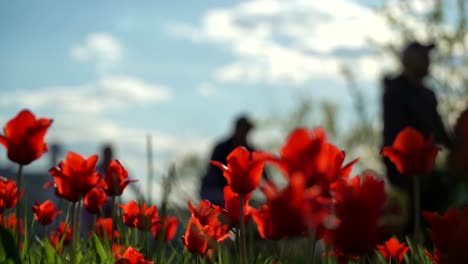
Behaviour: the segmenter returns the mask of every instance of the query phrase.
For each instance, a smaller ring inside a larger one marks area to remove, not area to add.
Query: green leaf
[[[12,263],[18,264],[22,263],[20,256],[20,253],[14,239],[12,234],[6,229],[0,226],[0,240],[2,245],[3,245],[6,256],[6,260],[8,261],[9,260],[14,262]]]
[[[97,252],[96,258],[97,263],[104,263],[106,260],[107,262],[108,257],[101,242],[98,237],[94,234],[92,236],[92,241],[96,252]]]
[[[58,257],[55,249],[51,244],[48,239],[44,239],[46,240],[43,240],[43,247],[45,255],[46,256],[44,256],[48,264],[49,263],[57,263],[57,261]]]

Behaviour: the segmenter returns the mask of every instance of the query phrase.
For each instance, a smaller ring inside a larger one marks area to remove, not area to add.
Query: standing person
[[[114,159],[114,153],[112,145],[109,143],[107,143],[103,145],[101,149],[101,153],[99,157],[99,161],[100,160],[97,166],[96,167],[97,171],[101,174],[105,174],[108,168],[109,163]]]
[[[252,128],[254,127],[252,122],[245,116],[241,115],[236,119],[232,133],[229,137],[217,143],[212,153],[210,160],[214,160],[226,164],[227,156],[238,146],[245,146],[249,151],[253,150],[248,141],[248,135]],[[209,164],[206,172],[203,177],[202,176],[200,194],[202,199],[207,199],[212,203],[217,205],[224,206],[224,201],[223,188],[227,185],[227,181],[223,175],[223,172],[216,166]]]
[[[401,51],[401,58],[402,72],[394,78],[390,78],[386,77],[383,82],[384,89],[383,94],[383,147],[392,145],[399,132],[408,126],[415,128],[419,131],[426,137],[432,136],[436,144],[440,144],[452,149],[453,145],[451,140],[446,131],[440,116],[437,110],[437,100],[435,94],[423,82],[428,75],[430,66],[430,52],[435,46],[434,44],[424,45],[418,42],[411,42]],[[411,177],[408,175],[401,175],[396,168],[395,165],[385,158],[384,161],[386,168],[388,180],[393,186],[399,188],[408,194],[410,212],[412,212],[412,196],[413,186]],[[407,223],[403,230],[404,236],[413,233],[412,213],[409,213]]]

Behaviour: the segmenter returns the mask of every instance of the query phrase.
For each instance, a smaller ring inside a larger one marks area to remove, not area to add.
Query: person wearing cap
[[[245,116],[241,115],[236,119],[232,133],[229,137],[217,143],[214,149],[210,159],[226,164],[227,157],[237,146],[243,146],[250,151],[254,150],[248,141],[248,135],[252,128],[254,127],[252,122]],[[209,164],[205,174],[202,178],[201,183],[200,194],[202,199],[207,199],[213,204],[224,206],[224,199],[223,188],[227,185],[227,181],[223,175],[222,171],[217,167],[211,164]]]
[[[426,137],[432,136],[436,144],[443,145],[451,150],[453,146],[452,141],[445,129],[442,121],[437,109],[437,100],[435,94],[425,85],[424,80],[429,75],[430,61],[430,51],[435,48],[435,44],[424,45],[418,42],[410,42],[402,51],[400,59],[401,59],[402,70],[400,74],[393,78],[385,77],[383,81],[383,146],[391,146],[396,137],[400,131],[409,126],[418,130]],[[386,158],[384,160],[388,179],[392,186],[396,187],[408,194],[410,211],[412,211],[412,191],[413,189],[411,177],[399,173],[394,164]],[[407,223],[403,231],[405,235],[413,233],[412,214],[410,213]]]

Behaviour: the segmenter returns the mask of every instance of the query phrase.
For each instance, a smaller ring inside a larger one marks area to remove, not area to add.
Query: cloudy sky
[[[348,91],[339,70],[341,65],[351,65],[366,93],[369,105],[378,105],[378,79],[384,63],[374,58],[367,40],[371,38],[384,42],[392,38],[385,23],[373,10],[384,2],[377,0],[330,0],[326,1],[292,0],[223,1],[219,0],[189,1],[82,1],[70,2],[46,1],[0,1],[0,123],[4,123],[22,108],[29,108],[40,116],[52,117],[54,122],[47,137],[48,141],[63,142],[65,151],[73,150],[86,156],[98,152],[103,140],[115,143],[118,156],[135,177],[143,178],[145,174],[145,141],[148,134],[153,136],[157,172],[165,171],[168,163],[175,160],[178,154],[194,151],[206,151],[213,142],[227,133],[233,118],[240,112],[248,113],[257,119],[269,116],[272,112],[286,112],[294,107],[298,93],[308,95],[315,100],[332,100],[340,105],[341,110],[349,109],[351,104]],[[39,161],[33,165],[42,170],[48,166],[45,161]],[[8,165],[3,152],[0,156],[0,166]]]

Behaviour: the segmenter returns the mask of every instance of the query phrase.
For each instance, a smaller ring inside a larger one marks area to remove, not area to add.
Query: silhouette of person
[[[430,52],[435,46],[434,44],[424,45],[418,42],[411,42],[402,50],[401,55],[402,72],[394,78],[385,77],[383,81],[383,147],[392,145],[396,137],[401,130],[408,126],[415,128],[419,131],[426,137],[432,136],[436,144],[440,144],[452,149],[453,144],[445,129],[440,116],[437,110],[437,100],[435,94],[424,83],[424,79],[429,75],[430,61]],[[412,197],[413,186],[411,177],[399,173],[394,164],[385,157],[384,161],[389,182],[395,187],[397,187],[408,194],[410,212],[412,212]],[[413,222],[412,213],[409,213],[409,219],[403,231],[405,235],[412,233]]]
[[[243,146],[250,151],[254,150],[248,141],[248,135],[252,128],[254,127],[252,122],[246,116],[242,115],[236,119],[232,133],[229,137],[217,143],[212,153],[210,160],[214,160],[226,164],[227,157],[237,146]],[[212,203],[217,205],[224,206],[224,201],[223,188],[227,185],[227,181],[223,175],[222,171],[216,166],[209,164],[206,172],[202,178],[201,183],[200,194],[202,199],[207,199]]]
[[[99,173],[101,174],[105,174],[107,170],[109,164],[114,157],[113,148],[111,144],[109,143],[107,143],[103,145],[101,150],[101,154],[99,157],[100,161],[96,168]]]

